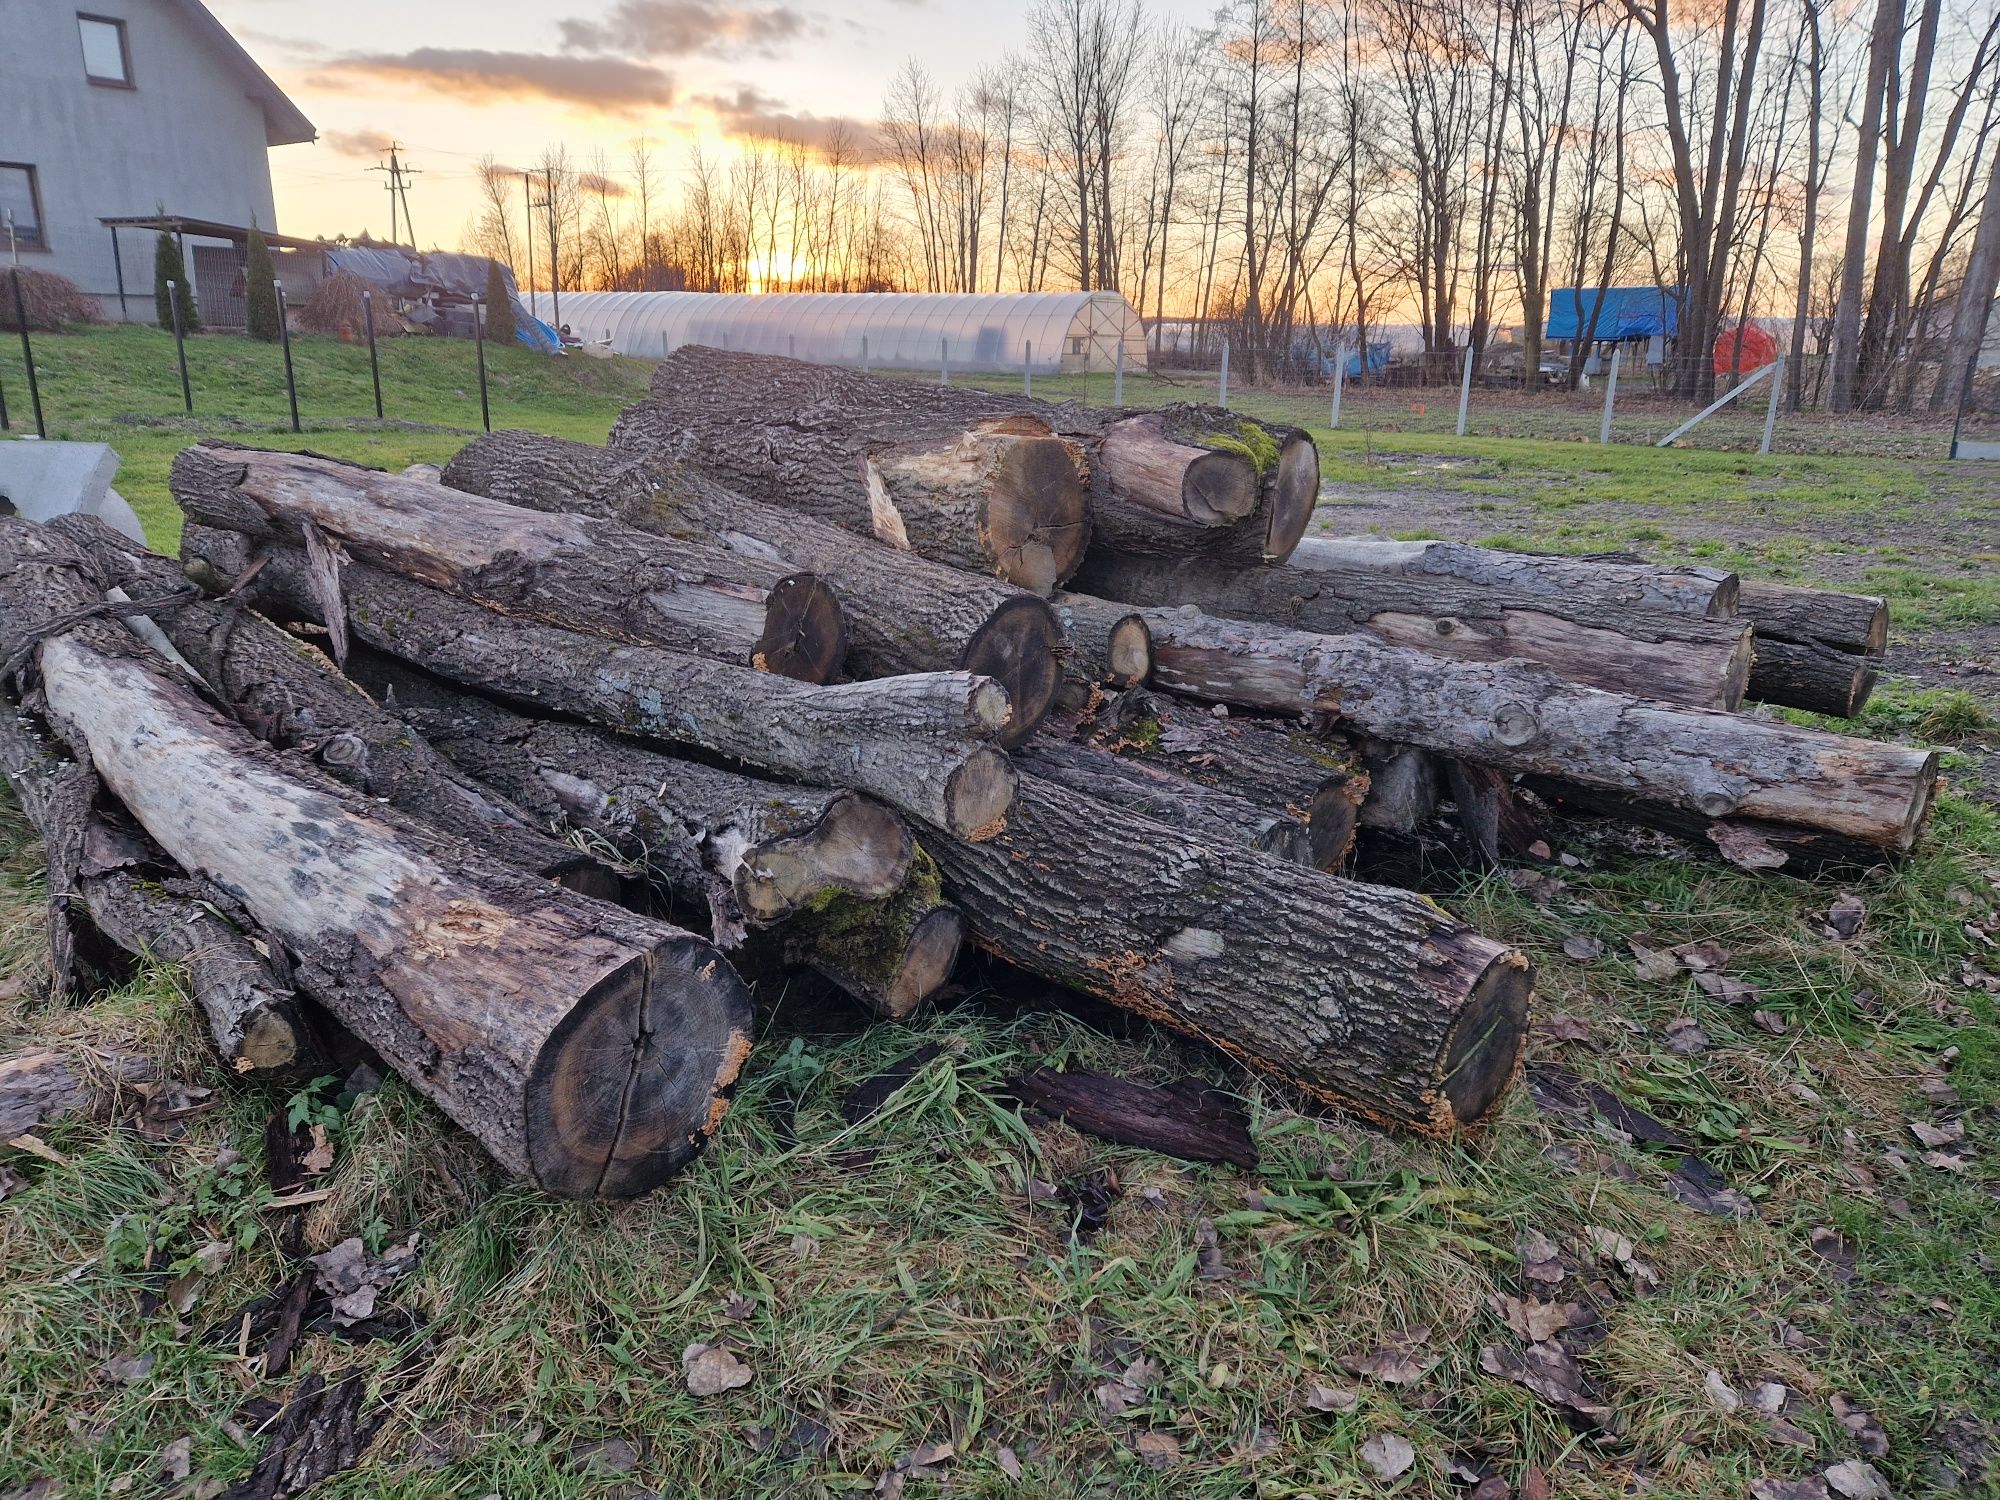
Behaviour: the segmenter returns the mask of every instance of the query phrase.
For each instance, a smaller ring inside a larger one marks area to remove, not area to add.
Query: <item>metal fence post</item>
[[[1968,360],[1956,407],[1948,457],[1954,461],[1958,458],[1963,415],[1972,392],[1980,358],[1976,353]],[[0,407],[0,412],[4,412],[4,407]]]
[[[1229,407],[1228,393],[1230,361],[1230,344],[1226,335],[1221,342],[1221,356],[1219,380],[1218,405],[1225,410]]]
[[[190,381],[184,342],[184,331],[176,280],[169,279],[166,283],[172,316],[173,329],[176,345],[180,379],[183,389],[185,412],[191,416],[193,412]]]
[[[1115,357],[1114,377],[1113,405],[1119,407],[1123,406],[1123,390],[1125,366],[1125,344],[1121,333]]]
[[[1786,355],[1780,352],[1776,358],[1771,379],[1771,387],[1763,430],[1758,451],[1760,455],[1768,455],[1771,451],[1783,384]]]
[[[302,431],[299,417],[294,368],[289,331],[289,321],[288,308],[281,280],[274,277],[273,284],[277,298],[280,317],[281,338],[292,432],[296,434]]]
[[[1600,427],[1600,445],[1609,444],[1611,440],[1616,394],[1622,351],[1622,345],[1615,345],[1607,382]]]
[[[1466,350],[1458,406],[1456,426],[1456,435],[1462,437],[1466,432],[1470,390],[1475,354],[1473,346],[1469,342]]]
[[[30,338],[27,313],[18,268],[11,270],[12,289],[26,374],[37,435],[44,440],[47,436]]]
[[[941,347],[940,384],[949,385],[948,339],[942,337],[940,341]]]
[[[1023,395],[1032,399],[1032,340],[1025,342],[1023,370]]]
[[[1343,347],[1336,350],[1336,363],[1330,411],[1330,428],[1337,431],[1340,421],[1347,357],[1347,350]]]
[[[375,328],[372,310],[372,294],[364,290],[362,297],[364,308],[364,321],[370,361],[375,415],[378,420],[383,420],[384,413]]]
[[[475,327],[475,339],[483,429],[490,433],[491,429],[484,333],[484,298],[475,298],[473,304]]]

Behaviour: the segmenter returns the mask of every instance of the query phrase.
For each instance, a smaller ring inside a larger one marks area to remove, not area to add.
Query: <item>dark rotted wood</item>
[[[1362,628],[1390,643],[1462,661],[1493,662],[1514,658],[1546,663],[1578,683],[1692,706],[1734,709],[1741,704],[1751,670],[1752,644],[1748,623],[1626,609],[1587,597],[1563,598],[1525,594],[1448,577],[1408,576],[1366,568],[1220,567],[1200,559],[1151,558],[1094,547],[1076,580],[1077,587],[1134,605],[1159,608],[1192,605],[1217,616],[1267,622],[1293,629],[1340,635]]]
[[[1300,864],[1314,863],[1312,833],[1306,821],[1283,807],[1268,808],[1227,790],[1194,781],[1175,771],[1127,758],[1095,745],[1041,737],[1015,752],[1017,768],[1116,807],[1154,819],[1215,842],[1236,843]]]
[[[446,484],[513,505],[606,518],[663,538],[713,543],[775,565],[808,570],[837,593],[848,628],[848,668],[856,676],[869,677],[935,670],[968,670],[992,676],[1007,690],[1013,710],[1002,744],[1023,742],[1041,722],[1059,686],[1060,628],[1038,595],[855,537],[852,532],[737,495],[685,465],[657,462],[643,455],[505,430],[483,436],[460,450],[443,472]]]
[[[48,528],[0,517],[0,653],[29,650],[50,725],[90,758],[104,786],[180,867],[220,888],[287,951],[295,981],[510,1168],[565,1196],[618,1196],[647,1191],[691,1158],[715,1127],[748,1049],[748,994],[714,946],[677,928],[586,898],[492,860],[474,847],[278,755],[196,697],[185,678],[119,625],[96,620],[59,628],[102,598],[102,585],[81,549]]]
[[[1358,823],[1363,828],[1395,834],[1410,834],[1434,815],[1445,778],[1437,757],[1418,747],[1384,742],[1365,735],[1354,737],[1350,742],[1355,761],[1366,770],[1365,800],[1359,810]]]
[[[1168,770],[1189,780],[1306,822],[1311,838],[1311,864],[1328,873],[1340,869],[1352,846],[1358,820],[1365,819],[1370,799],[1370,774],[1339,739],[1313,735],[1302,724],[1234,717],[1221,719],[1160,693],[1132,690],[1118,695],[1082,728],[1087,741],[1127,759]]]
[[[1737,603],[1737,613],[1753,622],[1759,638],[1820,645],[1852,654],[1878,656],[1886,650],[1890,611],[1885,601],[1878,597],[1790,585],[1746,577],[1742,582]]]
[[[695,746],[804,781],[859,790],[964,836],[975,836],[1003,819],[1013,796],[1013,772],[1005,754],[992,742],[1007,718],[1005,694],[992,680],[963,673],[920,674],[829,686],[808,685],[654,647],[608,644],[599,638],[504,617],[390,574],[352,565],[341,571],[350,625],[359,641],[463,686],[649,740]],[[313,619],[316,608],[297,553],[267,552],[249,586],[259,603],[290,617]],[[192,525],[183,531],[183,556],[212,584],[235,579],[252,567],[245,538]]]
[[[1480,861],[1488,868],[1499,866],[1503,856],[1523,858],[1544,835],[1536,819],[1516,798],[1511,780],[1505,774],[1488,767],[1451,759],[1445,766],[1459,823]]]
[[[1080,594],[1058,591],[1051,600],[1064,639],[1060,662],[1064,682],[1057,699],[1065,710],[1086,711],[1106,690],[1121,691],[1142,686],[1151,671],[1151,640],[1142,615],[1126,606]]]
[[[915,382],[884,382],[855,371],[686,346],[661,365],[648,400],[628,409],[613,428],[613,445],[686,461],[745,495],[970,572],[996,576],[1043,596],[1072,572],[1088,536],[1089,504],[1077,451],[1036,414],[972,405],[960,411],[915,398],[921,387]]]
[[[1799,643],[1758,634],[1754,643],[1755,657],[1749,681],[1749,696],[1757,700],[1790,706],[1835,717],[1856,717],[1867,703],[1876,684],[1881,658],[1854,654],[1817,643]]]
[[[1005,831],[980,845],[942,837],[929,842],[944,877],[944,894],[965,912],[974,943],[1024,969],[1201,1038],[1318,1096],[1391,1124],[1442,1135],[1480,1120],[1494,1107],[1515,1073],[1526,1033],[1532,975],[1522,955],[1471,931],[1436,905],[1406,892],[1355,884],[1240,847],[1213,844],[1025,773]]]
[[[841,1101],[840,1110],[843,1120],[850,1126],[862,1123],[876,1114],[905,1086],[943,1052],[940,1044],[926,1044],[855,1086]]]
[[[330,1381],[318,1371],[306,1376],[278,1415],[267,1444],[249,1476],[220,1494],[219,1500],[273,1500],[302,1494],[322,1481],[357,1466],[389,1415],[386,1400],[365,1417],[362,1411],[369,1371],[354,1366]]]
[[[1734,572],[1698,565],[1661,567],[1638,558],[1582,557],[1510,551],[1441,540],[1402,541],[1365,535],[1307,537],[1289,559],[1295,567],[1336,571],[1369,570],[1410,579],[1445,579],[1527,595],[1566,599],[1589,597],[1612,607],[1725,619],[1737,613],[1740,580]]]
[[[155,624],[221,703],[252,733],[367,795],[478,842],[495,856],[602,900],[619,895],[618,873],[599,858],[533,830],[522,810],[462,773],[309,646],[237,602],[196,601],[162,612]],[[103,578],[138,599],[163,597],[183,582],[179,566],[117,534],[94,517],[70,516],[50,524],[88,552]]]
[[[1854,871],[1882,865],[1890,855],[1881,845],[1821,829],[1744,817],[1708,818],[1695,811],[1652,799],[1541,776],[1526,776],[1521,783],[1557,814],[1572,818],[1606,820],[1616,825],[1649,827],[1684,839],[1693,847],[1721,857],[1743,869],[1807,876],[1830,870]]]
[[[1260,1160],[1242,1107],[1218,1091],[1186,1082],[1167,1087],[1144,1086],[1121,1078],[1079,1070],[1058,1071],[1043,1066],[1009,1081],[1006,1090],[1024,1105],[1102,1139],[1192,1161],[1225,1162],[1254,1172]]]
[[[121,1088],[156,1077],[154,1062],[114,1047],[32,1046],[0,1057],[0,1144],[36,1133],[47,1126],[72,1117],[105,1118],[117,1104]]]
[[[205,444],[183,450],[173,462],[172,489],[189,521],[299,546],[317,535],[356,559],[513,615],[709,656],[807,681],[830,681],[842,665],[846,633],[839,605],[824,582],[796,569],[693,540],[667,542],[594,517],[526,511],[441,486],[316,456]]]
[[[1468,663],[1400,649],[1363,635],[1320,635],[1210,617],[1188,609],[1146,612],[1155,642],[1155,681],[1171,690],[1273,713],[1326,712],[1355,730],[1515,774],[1537,775],[1677,807],[1709,819],[1744,819],[1782,824],[1871,843],[1893,854],[1913,848],[1929,811],[1937,773],[1936,753],[1585,688],[1536,663]]]

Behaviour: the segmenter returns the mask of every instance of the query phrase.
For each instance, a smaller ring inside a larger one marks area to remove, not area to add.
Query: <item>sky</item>
[[[270,153],[280,231],[291,235],[388,234],[390,202],[377,166],[389,139],[401,142],[414,169],[408,200],[419,244],[455,247],[476,201],[476,162],[488,152],[510,167],[528,165],[551,143],[564,141],[583,162],[602,148],[615,175],[628,173],[630,145],[642,135],[656,142],[656,170],[675,185],[694,141],[720,146],[748,129],[787,124],[805,132],[831,117],[870,118],[878,113],[886,84],[907,58],[918,57],[946,91],[1023,44],[1026,0],[515,0],[208,0],[211,9],[318,127],[318,143],[277,148]],[[1151,9],[1200,17],[1213,0],[1165,0]]]

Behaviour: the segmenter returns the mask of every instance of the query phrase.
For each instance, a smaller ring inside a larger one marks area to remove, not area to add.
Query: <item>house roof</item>
[[[200,0],[168,0],[244,81],[247,94],[260,105],[266,122],[267,146],[312,142],[317,138],[316,128]]]

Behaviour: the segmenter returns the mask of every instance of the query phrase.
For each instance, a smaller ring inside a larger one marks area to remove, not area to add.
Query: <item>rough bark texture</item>
[[[1063,638],[1060,663],[1063,681],[1056,699],[1062,708],[1073,711],[1086,709],[1106,690],[1121,691],[1142,686],[1152,669],[1150,634],[1141,615],[1128,607],[1086,595],[1060,591],[1051,599]]]
[[[693,538],[776,565],[808,571],[836,592],[848,627],[847,664],[856,676],[884,676],[923,671],[964,670],[992,676],[1007,689],[1013,710],[1002,744],[1020,743],[1033,733],[1057,692],[1059,628],[1040,596],[857,538],[841,528],[750,500],[684,466],[636,454],[520,432],[496,432],[473,441],[443,471],[446,484],[518,506],[606,518],[663,538]]]
[[[80,906],[97,932],[125,953],[184,965],[187,988],[203,1012],[220,1058],[237,1072],[254,1076],[284,1076],[313,1065],[320,1047],[288,983],[283,982],[245,937],[145,840],[111,827],[91,806],[97,780],[88,763],[73,760],[29,718],[0,703],[0,768],[48,848],[74,841],[78,853],[63,895]]]
[[[990,743],[1006,720],[1005,693],[989,679],[962,673],[921,674],[831,686],[808,685],[654,647],[607,644],[598,638],[508,618],[391,575],[351,565],[342,571],[349,625],[363,643],[464,686],[652,740],[692,745],[801,780],[867,792],[915,816],[973,838],[1004,818],[1013,795],[1013,774],[1005,753]],[[270,551],[250,587],[279,611],[310,619],[318,613],[298,555]],[[192,526],[183,533],[183,550],[219,581],[235,578],[250,566],[239,537]]]
[[[1360,827],[1396,834],[1409,834],[1435,814],[1440,795],[1443,776],[1437,757],[1419,747],[1385,742],[1361,735],[1354,741],[1353,754],[1366,773],[1366,796],[1357,816]]]
[[[1759,638],[1819,644],[1845,652],[1879,656],[1886,648],[1890,611],[1881,598],[1747,579],[1743,580],[1738,600],[1738,614],[1753,621]]]
[[[498,864],[451,838],[311,772],[281,764],[271,749],[197,699],[182,677],[117,625],[91,620],[61,628],[103,593],[84,554],[62,537],[25,521],[0,520],[0,652],[30,651],[52,725],[89,754],[102,783],[180,866],[218,886],[287,949],[298,983],[509,1167],[567,1196],[623,1195],[646,1191],[690,1158],[716,1125],[749,1045],[747,993],[714,946],[678,929],[580,896]]]
[[[1880,658],[1850,653],[1816,643],[1799,643],[1759,635],[1755,639],[1755,660],[1750,676],[1748,696],[1758,700],[1790,706],[1836,717],[1855,717],[1867,703],[1876,683]]]
[[[1510,778],[1490,767],[1454,760],[1447,763],[1446,772],[1459,825],[1481,865],[1491,869],[1500,865],[1503,855],[1520,859],[1544,836],[1538,823],[1516,797]]]
[[[1311,838],[1311,864],[1323,871],[1338,871],[1351,851],[1357,825],[1371,804],[1370,775],[1340,741],[1316,736],[1302,726],[1239,718],[1220,719],[1161,694],[1135,690],[1121,694],[1084,727],[1089,742],[1124,758],[1171,771],[1187,779],[1305,822]]]
[[[155,1065],[147,1059],[116,1050],[77,1046],[69,1047],[33,1047],[0,1057],[0,1144],[34,1134],[47,1125],[75,1116],[102,1118],[111,1113],[123,1086],[146,1081],[155,1076]]]
[[[1021,967],[1202,1038],[1317,1095],[1389,1123],[1445,1134],[1490,1112],[1516,1071],[1526,1030],[1532,976],[1523,956],[1470,931],[1434,904],[1408,893],[1347,882],[1245,849],[1208,843],[1026,774],[1007,831],[983,845],[941,838],[933,846],[948,896],[965,911],[975,943]]]
[[[1545,663],[1583,684],[1699,707],[1734,709],[1743,699],[1752,661],[1751,631],[1744,622],[1629,610],[1588,597],[1563,599],[1519,593],[1449,577],[1412,577],[1371,569],[1221,568],[1196,560],[1173,561],[1116,554],[1094,547],[1077,579],[1078,587],[1136,605],[1164,608],[1190,604],[1210,613],[1331,635],[1363,628],[1391,643],[1462,661],[1487,662],[1520,659]]]
[[[171,486],[189,521],[237,531],[256,540],[303,544],[312,527],[355,559],[513,615],[703,655],[816,683],[830,680],[841,668],[846,639],[839,605],[826,585],[803,571],[694,540],[666,541],[593,517],[531,511],[428,483],[320,457],[200,444],[176,456]]]
[[[1016,765],[1025,772],[1118,808],[1150,818],[1212,842],[1238,844],[1304,865],[1314,863],[1311,833],[1306,821],[1283,809],[1269,810],[1231,791],[1204,785],[1177,773],[1132,760],[1093,745],[1043,738],[1016,752]]]
[[[1625,562],[1506,551],[1441,540],[1397,541],[1372,536],[1314,537],[1304,539],[1289,560],[1294,567],[1345,572],[1365,570],[1408,579],[1447,579],[1526,595],[1570,599],[1590,597],[1605,606],[1725,619],[1737,612],[1738,578],[1729,571],[1699,566],[1665,567],[1634,560]]]
[[[1073,571],[1088,536],[1089,506],[1078,450],[1037,415],[1003,408],[949,408],[915,398],[919,383],[881,381],[856,371],[689,347],[679,351],[656,371],[650,399],[627,410],[613,429],[612,445],[685,461],[752,497],[971,572],[989,574],[1044,595]]]
[[[1929,808],[1936,774],[1936,754],[1579,687],[1544,667],[1518,662],[1476,665],[1393,648],[1362,635],[1324,636],[1214,619],[1188,609],[1147,612],[1155,643],[1155,681],[1170,690],[1276,713],[1326,712],[1362,732],[1515,773],[1541,775],[1666,803],[1712,819],[1745,818],[1819,830],[1902,852],[1913,846]]]

